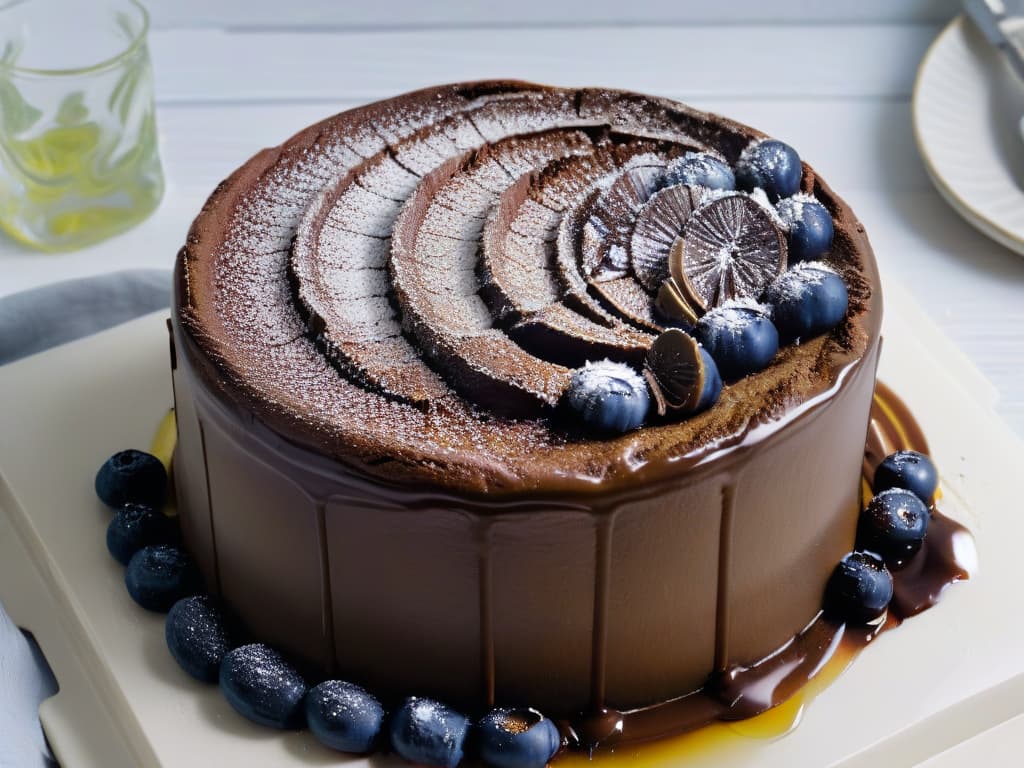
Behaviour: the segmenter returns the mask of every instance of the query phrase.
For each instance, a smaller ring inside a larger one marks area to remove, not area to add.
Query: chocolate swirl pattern
[[[666,248],[646,221],[665,164],[689,151],[712,147],[733,160],[756,133],[734,123],[649,97],[601,90],[563,91],[509,82],[435,89],[340,116],[305,131],[282,148],[265,153],[257,176],[230,185],[232,198],[195,229],[183,254],[186,315],[210,358],[223,364],[245,399],[255,400],[269,423],[301,421],[310,441],[332,452],[345,444],[345,459],[370,467],[382,453],[399,473],[494,488],[514,477],[538,483],[540,463],[521,464],[525,452],[561,453],[567,437],[536,419],[550,414],[574,367],[603,357],[638,366],[663,323],[654,308],[660,274],[651,275],[651,251]],[[802,359],[796,387],[767,404],[756,397],[795,375],[785,369],[733,387],[737,398],[725,423],[697,419],[672,431],[646,429],[639,450],[614,441],[572,445],[578,459],[563,478],[606,477],[700,449],[711,431],[724,438],[834,384],[836,354],[856,359],[852,328],[780,356]],[[857,309],[871,296],[850,240],[838,238],[834,255]],[[830,193],[811,175],[804,184],[826,200]],[[688,209],[676,199],[670,213],[683,217]],[[209,243],[214,258],[198,256]],[[258,173],[251,163],[240,174]]]
[[[634,216],[660,186],[666,161],[693,145],[649,140],[598,124],[580,126],[580,119],[555,110],[544,119],[497,127],[498,112],[491,109],[478,146],[466,147],[464,128],[476,129],[474,110],[420,131],[362,162],[316,196],[299,223],[288,269],[309,328],[340,372],[379,392],[426,409],[444,397],[448,386],[473,405],[507,416],[538,417],[555,405],[568,383],[571,367],[604,357],[638,363],[652,342],[648,332],[658,330],[646,292],[628,273],[628,246]],[[558,247],[565,295],[553,273],[556,262],[551,246]],[[439,165],[421,176],[429,157]],[[591,290],[606,303],[595,305]],[[517,111],[518,100],[503,106]]]

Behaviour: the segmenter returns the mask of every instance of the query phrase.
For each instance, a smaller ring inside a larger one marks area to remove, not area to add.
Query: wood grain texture
[[[761,0],[732,0],[728,3],[669,0],[643,0],[625,3],[620,0],[519,0],[515,2],[479,2],[475,0],[446,0],[442,3],[419,0],[391,0],[385,4],[371,0],[304,0],[283,5],[273,2],[246,0],[180,0],[176,2],[149,2],[155,27],[237,27],[274,29],[331,26],[342,29],[411,28],[466,26],[487,27],[519,25],[534,26],[564,25],[573,26],[624,25],[650,23],[701,24],[734,23],[829,23],[845,21],[872,22],[943,21],[954,15],[960,6],[957,0],[864,0],[844,3],[795,1],[766,3]]]
[[[567,85],[597,85],[656,93],[692,101],[699,98],[784,98],[803,100],[830,97],[895,99],[909,97],[917,64],[939,28],[933,23],[895,25],[793,25],[643,26],[616,28],[453,29],[353,32],[174,29],[153,32],[151,43],[157,80],[157,95],[161,103],[256,103],[351,99],[368,101],[437,83],[508,77]]]

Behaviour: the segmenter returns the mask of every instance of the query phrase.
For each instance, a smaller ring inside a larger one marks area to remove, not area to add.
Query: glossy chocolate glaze
[[[738,720],[752,717],[786,701],[818,674],[835,655],[848,656],[866,647],[878,634],[896,628],[907,619],[935,605],[946,588],[969,577],[968,565],[958,561],[956,551],[971,534],[960,524],[941,513],[933,499],[931,525],[921,550],[903,567],[894,571],[894,598],[884,619],[866,626],[848,625],[819,614],[803,631],[765,659],[749,665],[735,665],[714,674],[702,689],[671,701],[627,712],[605,709],[561,722],[564,741],[572,749],[613,748],[616,744],[647,741],[684,732],[717,720]],[[869,433],[865,449],[864,475],[866,482],[884,457],[901,449],[929,453],[922,430],[904,403],[885,385],[879,382],[874,396]]]
[[[336,669],[382,692],[417,691],[475,708],[491,701],[529,705],[563,715],[602,704],[628,710],[699,688],[711,671],[761,658],[801,630],[819,609],[823,586],[836,561],[852,546],[860,504],[858,479],[864,451],[844,440],[822,451],[835,434],[859,431],[861,403],[872,395],[874,366],[852,366],[829,395],[792,412],[784,422],[754,429],[745,443],[721,448],[715,458],[693,463],[678,477],[598,494],[526,494],[517,499],[459,497],[436,489],[384,484],[289,443],[200,389],[179,335],[175,381],[179,437],[175,475],[185,541],[209,580],[257,636],[326,669]],[[787,599],[771,601],[775,589]]]
[[[487,410],[487,392],[445,360],[483,355],[488,347],[451,332],[422,354],[442,316],[422,311],[430,290],[408,269],[398,282],[406,294],[375,295],[386,262],[391,280],[443,236],[468,259],[473,243],[450,236],[486,226],[474,195],[443,197],[472,173],[495,206],[520,204],[521,183],[539,196],[555,189],[527,182],[533,160],[558,175],[560,151],[604,153],[608,143],[652,141],[670,154],[682,147],[712,146],[733,160],[757,131],[662,99],[595,89],[572,91],[515,83],[484,83],[430,89],[335,116],[256,156],[219,187],[197,218],[178,262],[173,324],[178,432],[175,474],[184,538],[211,585],[258,637],[318,667],[359,681],[383,695],[432,695],[466,708],[521,703],[560,717],[600,709],[631,711],[699,690],[711,674],[753,664],[800,633],[820,608],[822,588],[835,563],[853,544],[860,503],[859,479],[878,354],[881,298],[873,255],[859,221],[808,165],[802,182],[834,215],[836,238],[828,262],[843,274],[851,296],[849,316],[829,334],[782,350],[768,370],[727,385],[717,406],[689,420],[657,422],[617,439],[590,439],[544,418],[512,420]],[[368,381],[382,358],[362,353],[308,321],[349,297],[377,302],[401,376]],[[575,295],[552,261],[552,275],[573,311],[611,327],[632,321],[584,281]],[[353,257],[374,280],[327,290],[306,268],[327,259],[346,272]],[[551,232],[550,260],[567,262],[582,236],[576,223]],[[556,368],[537,348],[516,354],[527,378]],[[387,203],[359,207],[371,188]],[[321,255],[302,262],[303,248],[316,242]],[[469,292],[458,301],[491,312]],[[579,195],[564,200],[563,212],[579,210]],[[584,185],[582,205],[601,196]],[[384,243],[393,222],[400,242]],[[318,238],[329,222],[338,237]],[[504,331],[500,322],[479,338]]]

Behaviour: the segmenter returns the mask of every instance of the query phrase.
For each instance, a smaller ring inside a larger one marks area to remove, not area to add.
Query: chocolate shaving
[[[668,329],[657,338],[649,351],[645,365],[645,376],[655,392],[659,415],[664,415],[668,411],[692,412],[697,409],[704,386],[704,367],[699,347],[695,339],[679,329]]]

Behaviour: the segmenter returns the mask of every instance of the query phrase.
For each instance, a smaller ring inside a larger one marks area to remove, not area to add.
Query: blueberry
[[[609,433],[623,433],[639,427],[646,417],[650,402],[650,398],[644,378],[626,364],[604,361],[588,363],[582,368],[576,370],[563,397],[564,407],[585,425],[596,432]]]
[[[876,494],[861,515],[859,520],[857,547],[879,554],[890,564],[899,564],[917,552],[926,534],[929,521],[929,511],[925,504],[912,492],[897,488],[891,488]]]
[[[160,511],[148,505],[138,504],[125,504],[115,514],[107,528],[106,541],[109,552],[120,564],[127,565],[133,555],[145,546],[156,544],[174,544],[177,539],[177,529],[173,522]]]
[[[117,508],[129,503],[137,503],[157,507],[162,503],[166,492],[167,474],[163,464],[153,455],[137,450],[125,450],[112,455],[100,468],[95,479],[95,490],[100,499],[110,507]]]
[[[767,314],[767,310],[752,302],[729,302],[708,312],[700,319],[695,330],[695,336],[713,359],[721,376],[727,380],[741,378],[766,367],[778,351],[779,337],[775,327]]]
[[[343,752],[364,754],[374,750],[383,724],[384,712],[379,700],[357,685],[340,681],[326,681],[311,689],[306,696],[305,710],[308,726],[316,738],[327,746]]]
[[[701,355],[704,367],[704,384],[697,408],[698,412],[704,410],[716,403],[722,391],[723,383],[717,365],[707,349],[700,347]]]
[[[500,708],[491,710],[478,723],[477,737],[480,756],[486,765],[492,768],[544,768],[561,747],[561,737],[555,724],[534,709],[513,709]]]
[[[395,752],[408,761],[419,764],[441,768],[454,768],[462,760],[465,740],[469,727],[469,721],[465,716],[436,701],[427,698],[409,697],[391,717],[389,731],[391,745]]]
[[[741,154],[735,166],[737,187],[748,192],[758,188],[762,188],[773,202],[781,198],[791,196],[799,191],[802,172],[802,165],[799,155],[792,147],[778,140],[768,139],[753,142]]]
[[[237,712],[256,723],[274,728],[291,729],[302,727],[304,714],[303,701],[307,691],[307,686],[301,675],[290,666],[277,651],[263,644],[255,643],[236,648],[226,654],[220,667],[219,676],[220,687],[226,699]]]
[[[876,493],[892,488],[902,488],[913,493],[925,503],[930,504],[938,486],[938,474],[936,468],[927,455],[911,450],[903,450],[886,457],[876,469],[873,488]]]
[[[827,266],[819,262],[800,262],[776,278],[767,288],[763,298],[772,308],[774,322],[784,342],[815,337],[832,329],[845,317],[848,306],[848,292],[842,278]]]
[[[703,152],[687,152],[684,156],[675,160],[667,167],[665,177],[665,185],[669,186],[678,184],[703,186],[711,189],[734,190],[736,186],[736,180],[733,171],[725,161],[709,153]]]
[[[201,579],[194,563],[186,553],[175,547],[167,545],[151,545],[141,549],[131,557],[125,573],[125,583],[130,596],[143,608],[156,612],[167,612],[179,599],[201,592]]]
[[[232,647],[232,639],[224,613],[213,599],[207,596],[191,596],[177,601],[169,611],[165,626],[165,638],[170,653],[182,668],[193,677],[204,682],[217,682],[222,661]]]
[[[817,259],[831,248],[834,232],[832,216],[823,205],[810,195],[798,194],[778,202],[777,211],[787,230],[789,263]]]
[[[855,551],[846,555],[835,568],[827,583],[825,598],[825,614],[837,619],[857,623],[867,623],[880,617],[888,607],[893,595],[893,583],[891,575],[880,557],[870,552]]]

